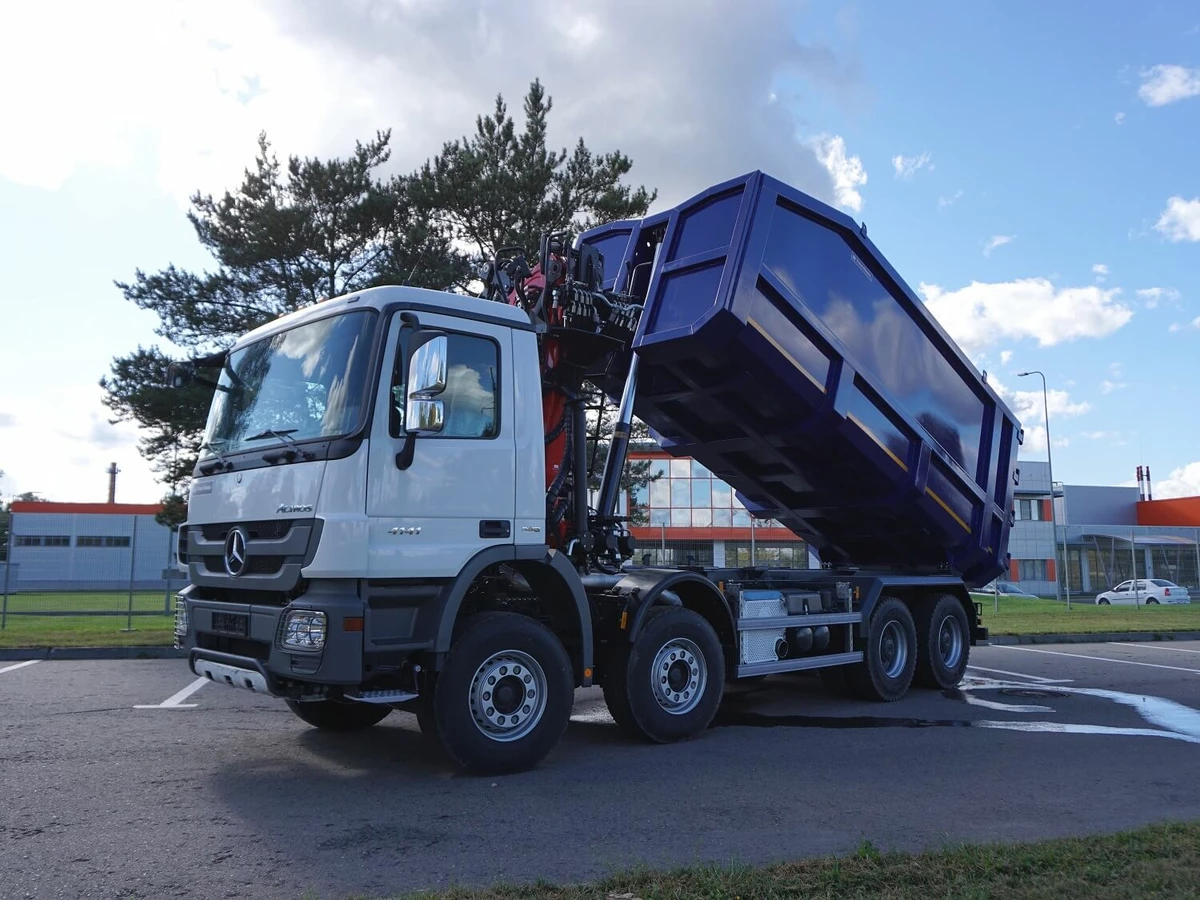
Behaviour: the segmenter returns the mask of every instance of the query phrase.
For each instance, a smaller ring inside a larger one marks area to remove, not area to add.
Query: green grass
[[[0,630],[0,648],[83,647],[167,646],[172,643],[173,615],[163,615],[165,591],[134,592],[133,603],[132,631],[126,631],[129,592],[82,592],[28,593],[8,595],[4,627]],[[45,612],[68,613],[111,613],[104,615],[31,615]],[[174,598],[172,593],[169,605],[173,613]]]
[[[51,617],[10,615],[0,631],[0,648],[89,647],[170,647],[173,641],[173,616],[145,615],[132,617],[133,631],[124,631],[128,620],[123,616],[55,616]]]
[[[995,597],[990,593],[972,593],[972,598],[983,605],[983,624],[993,635],[1200,630],[1200,602],[1178,606],[1162,605],[1136,607],[1130,606],[1096,606],[1092,597],[1072,602],[1070,611],[1064,602],[1043,599],[999,597],[999,611],[995,612]]]
[[[557,886],[545,883],[403,895],[428,900],[614,900],[674,900],[806,898],[884,898],[888,900],[929,900],[933,898],[1053,898],[1057,900],[1200,896],[1200,823],[1158,825],[1110,836],[1065,839],[1010,845],[970,845],[920,854],[881,852],[865,841],[854,855],[838,858],[829,857],[762,867],[704,867],[663,872],[637,871],[585,885]]]

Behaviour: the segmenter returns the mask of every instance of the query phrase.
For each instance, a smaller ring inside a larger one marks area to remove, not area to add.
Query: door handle
[[[483,539],[508,538],[511,536],[511,523],[506,520],[481,520],[479,524],[479,537]]]

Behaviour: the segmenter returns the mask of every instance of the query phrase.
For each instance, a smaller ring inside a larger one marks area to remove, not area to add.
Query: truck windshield
[[[350,433],[357,426],[366,400],[366,380],[375,315],[367,309],[317,320],[265,338],[233,352],[222,370],[208,418],[204,439],[205,455],[224,454],[276,444],[337,437]]]

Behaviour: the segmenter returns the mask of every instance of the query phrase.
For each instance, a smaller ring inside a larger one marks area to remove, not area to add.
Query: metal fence
[[[134,617],[173,615],[174,594],[186,584],[186,573],[176,566],[176,533],[158,524],[151,515],[13,514],[0,569],[0,629],[21,621],[58,619],[66,627],[68,617],[89,616],[124,617],[131,628]]]

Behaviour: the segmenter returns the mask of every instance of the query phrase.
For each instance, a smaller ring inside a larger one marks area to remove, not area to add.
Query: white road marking
[[[1200,650],[1179,647],[1175,647],[1149,643],[1112,642],[1108,642],[1113,645],[1143,649],[1141,648],[1180,652],[1200,654]]]
[[[1200,743],[1200,711],[1172,700],[1154,696],[1097,688],[1063,686],[1055,689],[1063,693],[1104,699],[1132,709],[1147,723],[1161,727],[1165,731],[1160,731],[1074,723],[1069,724],[1046,722],[978,722],[979,727],[1005,728],[1018,731],[1170,737],[1192,743]],[[980,678],[963,685],[964,697],[970,689],[1024,688],[1022,683],[996,681]]]
[[[1019,673],[973,665],[968,665],[967,668],[982,671],[1022,678],[1038,683],[1045,684],[1057,684],[1070,683],[1074,679],[1051,679],[1023,673]]]
[[[963,698],[969,705],[1015,713],[1047,713],[1055,711],[1050,707],[1039,705],[1030,705],[1012,704],[986,700],[976,697],[969,693],[970,688],[963,688]]]
[[[186,704],[182,702],[210,681],[207,677],[199,677],[195,681],[160,704],[152,705],[134,705],[134,709],[168,709],[195,708],[198,704]]]
[[[1008,645],[998,645],[1000,649],[1047,654],[1077,659],[1099,661],[1110,663],[1156,668],[1200,674],[1200,669],[1196,669],[1165,665],[1100,657],[1056,651],[1043,650],[1025,647],[1020,647]]]
[[[26,667],[41,661],[39,660],[30,660],[28,661],[22,662],[0,668],[0,674]]]

